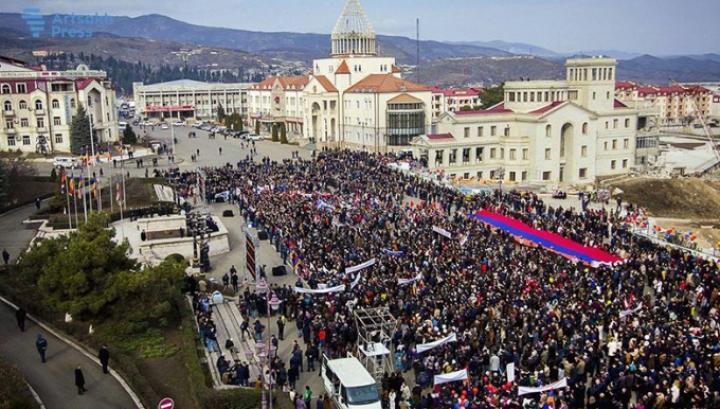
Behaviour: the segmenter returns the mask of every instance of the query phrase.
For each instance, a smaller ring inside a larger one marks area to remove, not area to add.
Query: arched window
[[[75,101],[73,97],[70,101],[70,107],[74,109],[75,107]]]
[[[52,108],[59,108],[59,101],[57,99],[53,99],[52,102]]]
[[[43,105],[41,100],[39,99],[38,98],[35,102],[35,109],[37,110],[41,110],[43,109]]]
[[[3,105],[4,111],[11,111],[12,109],[12,105],[10,101],[5,101]]]
[[[11,90],[10,85],[6,84],[2,84],[1,91],[2,94],[10,94]]]
[[[552,128],[550,124],[548,124],[545,129],[546,137],[551,137],[552,132]]]
[[[582,126],[582,133],[583,135],[587,135],[588,133],[588,124],[586,121]]]
[[[27,109],[27,104],[25,100],[20,100],[19,103],[19,109]]]

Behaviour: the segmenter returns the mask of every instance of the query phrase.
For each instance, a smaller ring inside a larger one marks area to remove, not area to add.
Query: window
[[[605,121],[605,129],[609,129],[609,122],[607,121]]]
[[[463,174],[463,179],[467,180],[468,179],[470,178],[469,173],[467,172]]]
[[[587,168],[580,168],[579,171],[579,178],[586,178],[587,176]]]
[[[623,141],[623,147],[624,149],[628,149],[629,147],[629,138],[625,138]]]
[[[509,180],[512,181],[516,181],[516,172],[514,171],[510,171],[509,174]]]
[[[60,126],[61,124],[61,118],[58,116],[57,116],[53,118],[53,125],[56,126]]]
[[[43,109],[43,105],[41,99],[40,101],[39,99],[35,101],[35,109],[37,110],[41,110]]]
[[[475,151],[475,154],[476,162],[479,162],[483,160],[483,154],[484,148],[480,147],[477,147]]]
[[[449,164],[455,164],[457,161],[457,149],[452,149],[450,150],[449,159]]]
[[[20,126],[24,128],[27,128],[29,126],[28,119],[26,118],[21,118],[20,121]]]
[[[477,135],[478,137],[482,137],[483,135],[483,128],[484,127],[481,126],[477,127]]]
[[[516,158],[516,149],[510,149],[509,154],[509,160],[515,160]]]
[[[469,138],[470,134],[470,129],[469,127],[465,127],[464,130],[464,138]]]
[[[20,100],[19,103],[19,109],[24,110],[22,109],[27,109],[27,104],[25,100]]]
[[[617,141],[618,140],[614,139],[612,141],[612,149],[615,150],[617,149]]]
[[[623,159],[622,162],[622,168],[625,169],[626,169],[628,165],[628,161],[627,159]]]
[[[546,171],[542,173],[542,180],[546,181],[551,179],[551,171]]]
[[[26,85],[25,83],[20,83],[16,84],[16,92],[19,93],[25,93],[27,92]]]
[[[498,127],[494,126],[491,126],[491,136],[496,136],[496,128]]]
[[[629,128],[630,126],[630,120],[631,119],[627,118],[625,120],[625,128]]]
[[[59,101],[57,99],[53,99],[52,102],[52,108],[59,108]]]
[[[552,128],[550,124],[548,124],[547,126],[546,124],[545,131],[546,137],[551,137],[552,133]]]
[[[500,148],[500,159],[504,159],[505,157],[505,148]]]
[[[5,128],[8,129],[12,129],[14,128],[14,124],[13,121],[8,119],[5,123]]]
[[[496,155],[496,148],[491,148],[490,151],[490,159],[495,159]]]
[[[614,119],[613,122],[613,129],[616,129],[618,126],[618,119]]]
[[[521,180],[523,181],[527,180],[527,171],[522,171],[521,176]]]
[[[595,100],[596,98],[596,92],[593,92],[592,95],[592,99]]]
[[[435,160],[435,164],[438,165],[442,165],[444,161],[444,150],[437,150],[436,153]]]
[[[551,150],[550,148],[546,148],[545,151],[545,158],[546,160],[550,160],[551,158]]]
[[[483,173],[482,171],[478,171],[476,174],[477,179],[482,179],[483,177]]]
[[[10,94],[11,92],[11,90],[10,85],[6,84],[3,84],[1,88],[1,93],[4,94]]]
[[[4,111],[12,111],[12,103],[9,101],[5,101],[3,105]]]
[[[608,92],[610,91],[606,92],[606,99],[610,99],[610,92]]]
[[[23,145],[30,145],[31,143],[30,137],[29,135],[25,135],[22,137],[22,141]]]
[[[505,127],[504,131],[504,135],[505,137],[509,137],[510,135],[510,127],[508,126],[506,127]]]
[[[587,157],[587,147],[586,145],[582,145],[581,148],[581,157]]]
[[[523,160],[527,160],[528,158],[528,148],[523,148],[522,151],[522,158]]]
[[[606,140],[604,143],[604,150],[607,151],[608,149],[608,143]]]
[[[55,134],[55,143],[60,144],[64,143],[63,142],[63,138],[62,134]]]
[[[462,160],[464,164],[466,164],[470,162],[470,155],[471,149],[469,148],[464,148],[462,152]]]
[[[40,128],[44,128],[45,124],[44,123],[44,119],[43,117],[39,117],[38,119],[37,117],[37,127]]]
[[[586,121],[582,126],[582,133],[583,135],[587,135],[588,133],[588,124]]]
[[[16,141],[14,136],[8,136],[8,146],[16,146]]]
[[[611,163],[611,169],[616,169],[616,160],[612,160]]]

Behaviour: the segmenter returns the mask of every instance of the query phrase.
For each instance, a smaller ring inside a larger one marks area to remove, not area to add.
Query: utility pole
[[[420,78],[420,66],[419,68],[420,60],[420,27],[419,18],[416,18],[416,69],[415,67],[416,73],[416,79],[418,83],[421,83]]]

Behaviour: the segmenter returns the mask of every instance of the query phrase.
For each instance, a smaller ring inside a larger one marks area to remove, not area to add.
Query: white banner
[[[294,287],[294,292],[301,294],[323,294],[341,292],[345,291],[346,285],[341,285],[339,286],[329,288],[309,289],[298,287]]]
[[[348,274],[364,269],[371,266],[375,264],[376,260],[377,259],[373,258],[361,264],[347,268],[345,269],[345,273]]]
[[[624,310],[619,313],[619,316],[621,319],[633,314],[641,310],[642,308],[642,304],[639,304],[636,308],[632,309]]]
[[[515,364],[512,362],[506,365],[506,369],[507,381],[510,382],[514,382],[515,378]]]
[[[434,377],[434,385],[438,385],[448,383],[459,381],[462,381],[468,378],[467,368],[462,370],[444,374],[436,375]]]
[[[448,231],[442,228],[437,226],[433,226],[432,229],[432,231],[437,233],[447,238],[451,238],[452,236],[452,234]]]
[[[541,387],[536,387],[518,386],[518,397],[526,394],[539,393],[546,392],[546,391],[559,389],[567,387],[567,379],[563,377],[563,379]]]
[[[435,348],[439,346],[457,341],[457,337],[455,333],[453,333],[448,336],[444,338],[428,343],[416,345],[416,352],[419,354],[424,352]]]
[[[356,277],[351,283],[350,285],[351,289],[354,289],[359,283],[361,278],[361,274],[359,271]]]
[[[413,283],[422,279],[422,273],[417,273],[419,274],[414,277],[409,279],[398,279],[398,284],[401,285],[405,285]]]

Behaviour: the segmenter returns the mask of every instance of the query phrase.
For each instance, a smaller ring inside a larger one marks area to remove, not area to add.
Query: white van
[[[79,163],[78,160],[73,157],[58,156],[53,159],[53,166],[56,168],[63,168],[72,169],[78,167]]]
[[[381,409],[381,404],[378,384],[358,359],[351,357],[331,360],[324,354],[321,369],[321,373],[326,391],[332,398],[337,408],[344,409]]]

